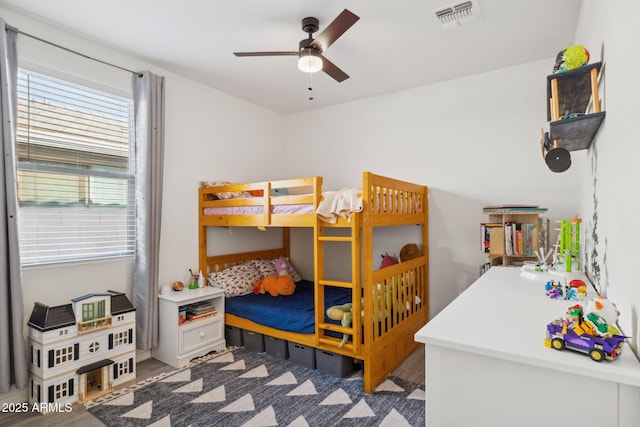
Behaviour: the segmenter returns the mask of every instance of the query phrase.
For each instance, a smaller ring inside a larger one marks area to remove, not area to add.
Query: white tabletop
[[[588,355],[568,350],[558,351],[544,346],[546,325],[557,318],[564,318],[567,308],[578,302],[559,299],[553,300],[546,296],[544,286],[546,281],[521,277],[519,268],[505,267],[493,267],[415,334],[415,340],[428,346],[432,345],[568,372],[640,387],[640,364],[626,342],[621,356],[611,361],[594,362]]]

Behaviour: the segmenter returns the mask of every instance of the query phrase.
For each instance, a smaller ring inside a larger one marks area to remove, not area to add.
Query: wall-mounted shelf
[[[556,121],[550,123],[549,138],[551,141],[555,140],[559,141],[560,146],[570,151],[575,151],[589,148],[591,144],[605,117],[605,112],[597,112],[599,113],[588,114],[567,119]]]
[[[601,110],[598,85],[598,76],[602,65],[601,61],[578,68],[547,76],[547,118],[549,122],[549,130],[543,140],[543,155],[551,169],[558,173],[567,169],[570,164],[570,157],[567,151],[575,151],[589,148],[605,117],[605,112]],[[591,103],[593,113],[586,113]],[[555,158],[558,163],[553,165],[559,169],[551,168]],[[551,160],[544,155],[546,151],[548,156],[551,151]]]

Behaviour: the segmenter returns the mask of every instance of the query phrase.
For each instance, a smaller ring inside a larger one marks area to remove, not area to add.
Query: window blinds
[[[135,186],[132,150],[133,109],[132,100],[20,69],[18,77],[18,110],[16,140],[16,152],[18,164],[19,229],[21,257],[23,265],[101,258],[133,254],[135,242]]]

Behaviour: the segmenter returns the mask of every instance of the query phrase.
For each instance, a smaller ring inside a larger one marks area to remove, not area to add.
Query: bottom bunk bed
[[[365,304],[361,304],[361,319],[357,322],[361,332],[352,331],[359,343],[355,345],[351,334],[345,346],[338,346],[332,343],[323,343],[319,338],[315,311],[316,287],[312,281],[302,280],[296,281],[296,289],[293,295],[250,294],[227,297],[225,303],[225,325],[306,346],[320,349],[352,358],[364,367],[364,390],[371,394],[377,386],[417,345],[412,336],[427,322],[428,304],[424,255],[414,259],[377,270],[373,273],[377,284],[375,291],[377,295],[368,311],[377,315],[371,317],[371,329],[364,321],[367,308]],[[287,250],[279,249],[207,257],[210,276],[236,269],[237,276],[228,278],[237,282],[245,282],[246,286],[255,280],[255,262],[264,263],[281,256],[288,257]],[[325,287],[323,301],[325,309],[353,302],[351,289]],[[340,322],[329,318],[325,315],[325,322],[335,324],[334,331],[326,331],[328,337],[333,337],[335,343],[341,341],[342,336]],[[248,268],[253,272],[247,275]],[[227,294],[234,294],[232,289]]]

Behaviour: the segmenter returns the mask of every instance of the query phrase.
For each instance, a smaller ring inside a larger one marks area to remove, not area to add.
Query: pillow
[[[256,281],[262,278],[259,271],[249,263],[244,263],[227,268],[218,272],[213,272],[209,274],[208,281],[211,286],[217,287],[223,289],[225,297],[241,296],[253,293],[254,286]]]
[[[266,277],[272,274],[274,270],[274,264],[272,259],[256,259],[249,261],[252,265],[260,274],[262,278]]]
[[[274,259],[256,259],[249,261],[256,270],[258,270],[261,275],[261,278],[274,274],[275,270]],[[285,258],[287,262],[287,270],[291,272],[291,276],[294,282],[298,282],[302,280],[301,276],[293,266],[288,258]]]
[[[275,196],[279,196],[288,195],[289,193],[287,188],[272,188],[270,191],[271,195]]]
[[[229,199],[245,197],[250,197],[252,196],[251,192],[247,191],[234,191],[232,192],[227,192],[215,193],[215,196],[220,199]],[[229,185],[233,185],[235,183],[223,181],[201,181],[201,185],[204,187],[212,187]]]

